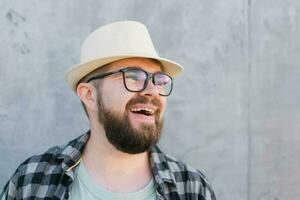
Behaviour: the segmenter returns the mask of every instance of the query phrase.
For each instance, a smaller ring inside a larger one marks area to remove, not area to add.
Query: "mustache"
[[[143,96],[141,96],[133,98],[128,102],[126,107],[128,108],[136,104],[140,104],[138,103],[145,104],[149,103],[151,104],[158,107],[159,109],[161,108],[161,104],[159,100],[157,99],[151,99],[151,100]]]

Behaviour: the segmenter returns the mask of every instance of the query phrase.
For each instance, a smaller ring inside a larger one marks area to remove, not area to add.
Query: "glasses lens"
[[[154,79],[154,83],[157,87],[158,88],[161,95],[167,96],[171,93],[172,89],[172,78],[169,76],[165,74],[161,73],[157,73],[156,75],[155,73]]]
[[[144,71],[137,69],[130,69],[124,72],[124,76],[125,84],[128,90],[135,92],[139,92],[140,91],[144,88],[144,84],[147,77],[147,75]]]

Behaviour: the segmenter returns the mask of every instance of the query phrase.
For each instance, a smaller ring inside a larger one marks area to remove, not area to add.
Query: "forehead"
[[[109,64],[109,69],[112,70],[118,70],[127,67],[137,67],[149,72],[154,72],[161,71],[161,65],[158,61],[146,58],[126,58],[128,59],[124,59],[113,62]]]

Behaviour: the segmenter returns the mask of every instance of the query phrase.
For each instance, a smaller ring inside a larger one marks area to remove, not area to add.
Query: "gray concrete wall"
[[[300,91],[299,87],[300,83],[300,0],[232,0],[146,1],[88,0],[84,1],[38,0],[19,1],[15,0],[0,0],[0,7],[0,149],[0,184],[1,188],[20,162],[34,153],[41,152],[54,145],[64,143],[88,129],[88,123],[81,108],[79,100],[68,87],[64,80],[64,71],[70,66],[79,62],[79,52],[81,44],[88,33],[102,25],[114,21],[128,19],[141,21],[147,25],[160,54],[175,60],[185,66],[185,74],[176,80],[174,93],[169,99],[164,135],[160,144],[165,151],[198,168],[205,173],[215,189],[218,199],[227,200],[296,200],[300,198],[300,160],[297,153],[300,152]]]

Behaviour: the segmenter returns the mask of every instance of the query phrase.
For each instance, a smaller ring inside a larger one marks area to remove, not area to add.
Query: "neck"
[[[105,132],[102,126],[99,125],[98,127],[92,127],[89,141],[87,143],[83,155],[82,159],[84,164],[87,169],[89,174],[94,180],[97,184],[111,191],[118,192],[131,192],[136,191],[142,188],[151,180],[152,176],[149,157],[148,152],[137,154],[128,154],[120,151],[110,144],[105,135]]]

